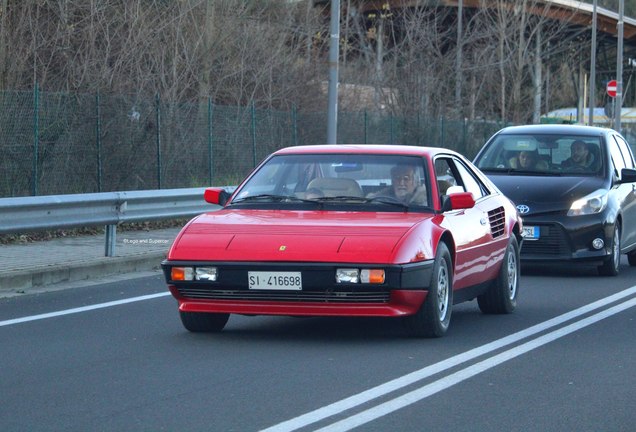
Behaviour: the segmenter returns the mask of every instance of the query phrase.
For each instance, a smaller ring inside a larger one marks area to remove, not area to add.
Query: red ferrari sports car
[[[194,217],[179,233],[162,265],[169,289],[178,302],[181,320],[186,329],[193,332],[222,331],[231,314],[259,315],[396,317],[403,320],[409,333],[421,337],[439,337],[447,333],[453,304],[477,298],[481,312],[500,314],[514,311],[519,290],[519,255],[522,226],[517,210],[490,180],[461,155],[446,149],[391,145],[324,145],[290,147],[275,152],[264,160],[231,195],[222,188],[208,188],[204,199],[223,208]]]

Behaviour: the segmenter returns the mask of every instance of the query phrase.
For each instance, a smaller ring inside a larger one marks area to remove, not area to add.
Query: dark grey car
[[[524,221],[524,239],[520,254],[523,261],[584,261],[597,263],[600,275],[617,275],[620,267],[620,253],[627,254],[629,265],[636,266],[636,166],[632,150],[625,139],[616,131],[604,128],[573,125],[530,125],[504,128],[490,138],[473,161],[516,205]]]

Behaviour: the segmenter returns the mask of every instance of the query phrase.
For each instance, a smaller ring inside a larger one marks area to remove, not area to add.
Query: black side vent
[[[492,234],[493,238],[496,238],[504,234],[505,228],[505,212],[503,206],[495,209],[488,212],[488,216]]]

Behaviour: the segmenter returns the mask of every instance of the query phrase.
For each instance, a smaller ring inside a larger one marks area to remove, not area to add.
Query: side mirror
[[[207,188],[204,192],[204,200],[208,203],[223,206],[226,204],[231,196],[231,194],[222,188]]]
[[[451,187],[447,192],[451,192],[448,194],[443,196],[442,201],[442,212],[465,209],[473,208],[475,204],[475,200],[471,192],[458,192],[454,193]]]
[[[619,182],[620,183],[631,183],[636,182],[636,171],[635,169],[623,168],[621,171],[621,178]]]

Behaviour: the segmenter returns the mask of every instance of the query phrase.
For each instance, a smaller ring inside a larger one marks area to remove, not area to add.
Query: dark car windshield
[[[345,206],[347,210],[374,211],[393,211],[416,210],[428,211],[430,201],[429,174],[421,157],[379,154],[295,154],[293,155],[276,155],[267,160],[241,187],[236,193],[230,205],[243,205],[253,207],[274,208],[285,208],[304,206],[309,209],[332,209]]]
[[[587,136],[563,134],[554,135],[536,134],[499,134],[486,144],[484,151],[474,160],[477,167],[486,172],[503,172],[511,174],[544,175],[581,175],[594,176],[602,173],[604,166],[601,142],[599,136]]]

